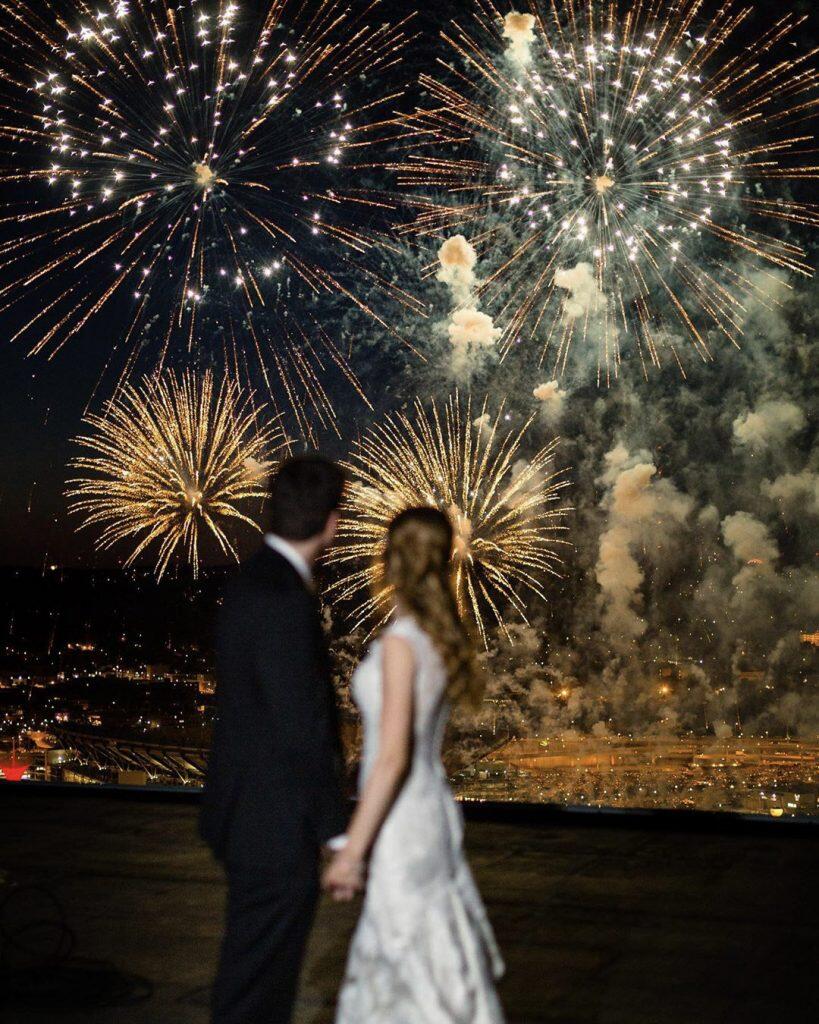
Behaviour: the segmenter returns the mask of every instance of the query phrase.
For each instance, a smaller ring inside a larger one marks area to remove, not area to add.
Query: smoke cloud
[[[438,255],[440,266],[436,278],[449,287],[454,302],[463,305],[469,304],[472,300],[473,292],[477,282],[474,270],[477,260],[476,251],[464,236],[459,234],[446,239],[439,248]]]
[[[671,545],[672,538],[691,513],[694,503],[666,480],[655,480],[657,468],[642,451],[632,458],[625,447],[618,445],[605,456],[606,467],[599,481],[607,488],[601,505],[607,513],[608,525],[600,537],[596,576],[601,591],[599,600],[602,611],[602,624],[615,650],[623,650],[646,632],[647,624],[640,611],[643,605],[641,589],[646,575],[636,556],[640,549],[648,560]]]
[[[603,294],[594,277],[592,265],[582,261],[573,268],[557,270],[554,280],[556,287],[570,292],[564,303],[564,317],[568,320],[574,320],[600,311],[604,303]]]
[[[249,456],[243,460],[243,466],[248,482],[255,483],[265,478],[270,472],[273,464],[269,461],[261,461]]]
[[[541,404],[541,414],[545,423],[551,426],[555,425],[562,416],[564,405],[568,392],[560,389],[557,380],[552,381],[539,385],[533,390],[533,395]]]
[[[819,629],[819,576],[815,557],[819,500],[819,386],[811,372],[811,341],[819,329],[819,304],[813,294],[796,294],[775,274],[758,275],[758,301],[745,309],[743,351],[720,353],[711,365],[687,363],[685,382],[670,368],[643,379],[632,365],[608,392],[563,376],[562,453],[571,467],[574,553],[565,585],[550,589],[550,603],[531,609],[529,623],[542,642],[533,655],[534,636],[513,634],[514,646],[499,637],[489,654],[493,697],[510,700],[510,729],[521,730],[520,718],[541,735],[635,734],[645,738],[693,731],[720,740],[745,734],[819,736],[819,652],[801,637]],[[569,279],[577,305],[594,307],[585,270]],[[510,388],[523,416],[528,392]],[[537,388],[548,402],[556,386]],[[526,373],[538,373],[534,358]]]
[[[491,317],[477,309],[463,308],[454,310],[451,315],[448,326],[448,334],[452,349],[452,367],[454,375],[458,378],[468,377],[481,357],[481,349],[493,349],[496,341],[502,332],[494,326]]]
[[[808,468],[798,473],[786,473],[771,481],[765,481],[762,486],[763,492],[774,501],[780,504],[784,515],[789,518],[800,516],[804,514],[819,515],[819,475]]]
[[[779,552],[766,525],[748,513],[741,511],[726,517],[722,524],[722,531],[725,542],[733,552],[736,558],[742,562],[756,564],[772,564],[779,556]]]
[[[492,419],[489,413],[484,413],[473,419],[473,426],[477,429],[480,434],[491,432]]]
[[[531,45],[534,41],[535,37],[534,31],[535,19],[533,15],[513,11],[507,14],[504,19],[503,37],[509,41],[505,53],[513,65],[520,69],[528,67],[531,62]]]
[[[447,321],[446,330],[450,345],[450,364],[453,375],[459,380],[467,380],[485,365],[486,359],[494,352],[495,344],[502,331],[494,326],[492,318],[480,310],[476,290],[478,283],[475,272],[477,257],[475,249],[463,235],[455,235],[445,240],[438,250],[439,268],[436,278],[449,288],[452,300],[456,304]]]
[[[733,426],[734,439],[738,443],[759,451],[782,445],[805,428],[806,418],[801,408],[792,402],[779,400],[768,400],[760,403],[755,410],[747,412],[735,419]]]

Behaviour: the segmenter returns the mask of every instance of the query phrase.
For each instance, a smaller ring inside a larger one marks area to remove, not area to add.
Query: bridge
[[[172,780],[175,784],[190,785],[202,785],[207,762],[207,752],[205,748],[191,747],[168,743],[157,743],[139,739],[116,738],[72,730],[59,730],[52,732],[58,745],[76,754],[79,761],[92,765],[100,770],[127,771],[141,771],[146,773],[150,781],[155,782]]]

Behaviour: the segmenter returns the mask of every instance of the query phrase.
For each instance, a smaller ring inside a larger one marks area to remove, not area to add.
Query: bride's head
[[[459,613],[452,585],[452,562],[453,531],[447,515],[429,506],[406,509],[395,517],[389,527],[384,557],[384,574],[400,609],[411,614],[432,639],[443,660],[448,676],[447,692],[450,699],[479,705],[483,690],[483,680],[477,664],[475,648]]]

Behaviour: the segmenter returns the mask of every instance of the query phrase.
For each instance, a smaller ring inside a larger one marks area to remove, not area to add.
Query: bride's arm
[[[333,860],[324,877],[324,885],[343,898],[360,886],[364,862],[372,847],[380,828],[395,800],[407,775],[411,763],[413,734],[413,687],[415,668],[413,651],[409,642],[401,637],[387,634],[382,642],[382,706],[379,733],[378,751],[347,833],[347,843]]]

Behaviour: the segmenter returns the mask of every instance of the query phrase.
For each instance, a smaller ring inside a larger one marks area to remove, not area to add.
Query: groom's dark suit
[[[226,868],[229,886],[227,924],[214,994],[214,1023],[220,1024],[289,1024],[304,950],[317,902],[319,857],[322,844],[345,829],[346,819],[340,784],[340,749],[328,660],[316,599],[294,567],[279,553],[266,547],[240,569],[228,586],[219,623],[217,643],[217,721],[206,781],[200,831]]]

